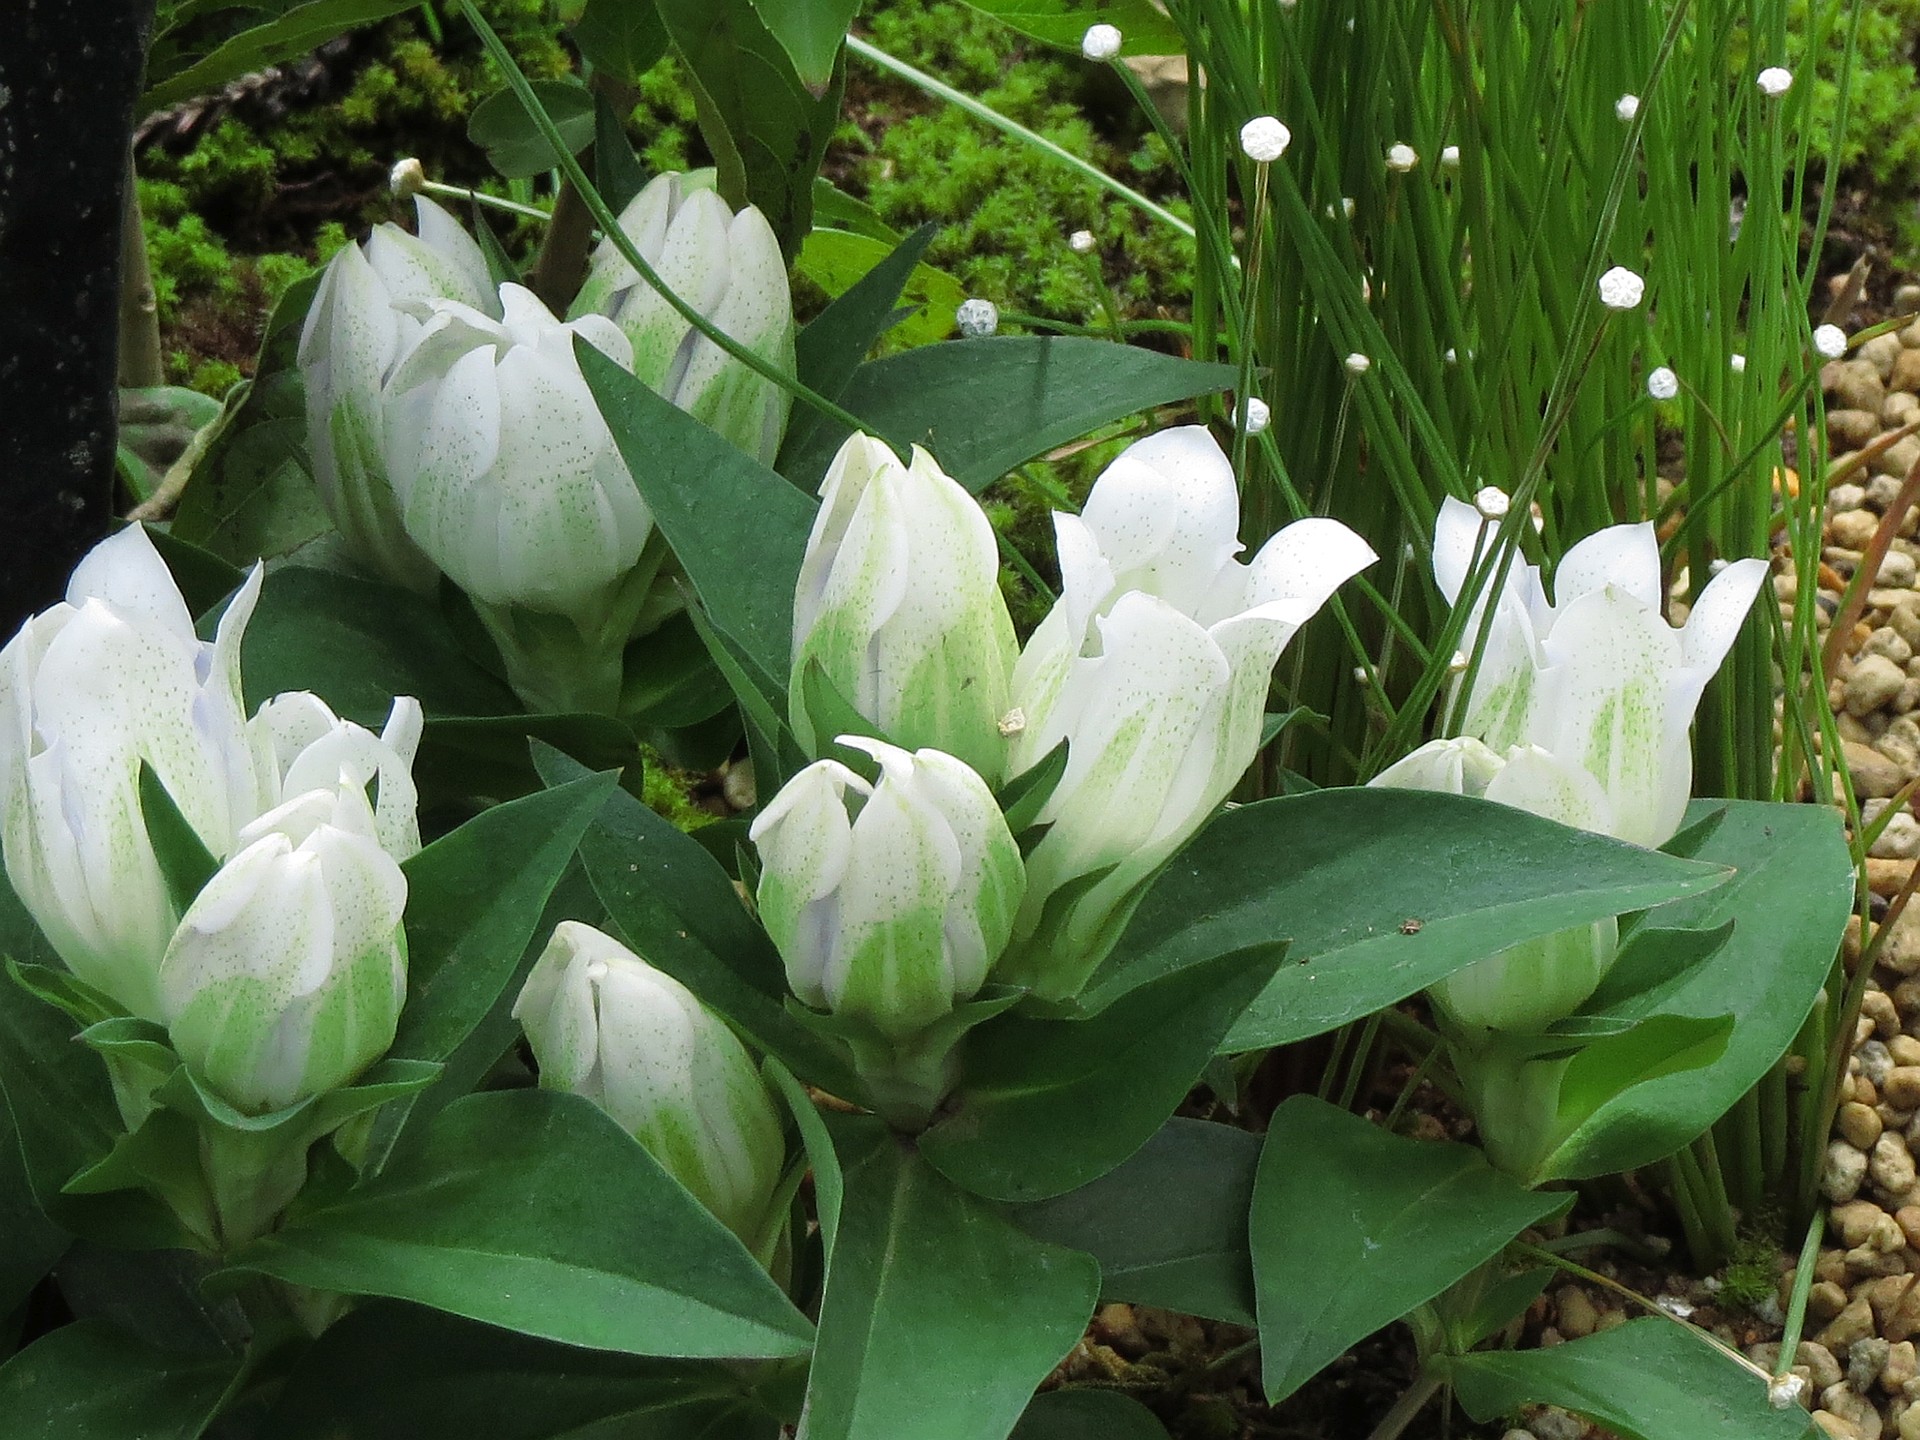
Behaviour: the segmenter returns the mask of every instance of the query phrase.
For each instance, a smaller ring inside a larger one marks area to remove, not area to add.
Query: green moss
[[[643,799],[647,806],[684,832],[691,832],[713,822],[718,816],[692,801],[691,792],[702,778],[672,765],[650,747],[642,746]]]
[[[1842,169],[1868,189],[1870,207],[1895,225],[1907,247],[1920,246],[1920,221],[1908,200],[1920,184],[1920,75],[1916,74],[1915,56],[1920,53],[1920,0],[1863,0],[1850,88],[1848,121],[1840,155]],[[1790,53],[1810,53],[1814,72],[1813,133],[1818,136],[1829,134],[1838,106],[1838,79],[1843,65],[1850,7],[1841,6],[1832,28],[1833,43],[1817,49],[1802,44]],[[1795,41],[1804,41],[1808,26],[1809,0],[1790,0],[1788,24]]]
[[[1773,1212],[1766,1212],[1742,1224],[1737,1234],[1731,1257],[1721,1275],[1720,1297],[1729,1304],[1753,1310],[1776,1292],[1781,1272],[1781,1247],[1785,1228],[1782,1216]]]

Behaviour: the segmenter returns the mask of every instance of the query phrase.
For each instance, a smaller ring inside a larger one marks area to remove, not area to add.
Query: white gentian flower
[[[1086,59],[1096,61],[1107,61],[1118,55],[1123,43],[1122,32],[1112,24],[1100,23],[1090,26],[1084,33],[1081,46],[1083,55]]]
[[[562,921],[534,966],[513,1008],[534,1052],[542,1087],[586,1096],[607,1113],[764,1262],[780,1229],[769,1209],[785,1162],[785,1143],[778,1109],[752,1058],[732,1032],[685,987],[603,932],[577,921]]]
[[[1254,758],[1272,668],[1286,643],[1343,581],[1376,558],[1365,542],[1335,520],[1307,518],[1277,532],[1248,566],[1238,562],[1238,495],[1229,462],[1204,427],[1184,427],[1161,432],[1128,448],[1097,480],[1081,516],[1055,515],[1062,579],[1060,599],[1032,636],[1014,672],[1013,697],[1026,722],[1012,742],[1012,774],[1035,765],[1065,739],[1067,769],[1038,819],[1050,827],[1028,857],[1028,890],[1008,955],[995,974],[1055,999],[1075,994],[1114,941],[1146,881],[1212,814]],[[1090,888],[1085,878],[1110,867]]]
[[[1848,347],[1846,332],[1838,325],[1826,323],[1817,327],[1813,333],[1813,342],[1816,352],[1826,359],[1838,359],[1846,354]]]
[[[996,333],[999,321],[998,307],[991,301],[981,298],[970,298],[957,307],[955,315],[955,324],[964,338],[986,338]]]
[[[1005,773],[1005,747],[997,726],[1008,705],[1008,682],[1018,645],[998,583],[998,549],[990,524],[978,503],[922,449],[913,447],[911,465],[903,465],[883,441],[856,433],[842,446],[821,485],[821,500],[796,587],[790,702],[791,720],[804,750],[818,754],[830,737],[808,712],[804,676],[814,662],[859,714],[903,746],[936,748],[957,756],[995,783]]]
[[[1647,392],[1654,400],[1668,400],[1677,396],[1679,387],[1677,376],[1671,368],[1660,365],[1648,373],[1646,384]]]
[[[1247,121],[1240,130],[1240,147],[1248,157],[1258,163],[1269,163],[1281,159],[1291,142],[1291,130],[1275,116],[1261,115]]]
[[[1619,311],[1630,310],[1639,306],[1644,296],[1645,282],[1639,274],[1623,266],[1614,266],[1599,277],[1598,288],[1602,303],[1609,309]]]
[[[511,679],[529,703],[555,709],[609,709],[618,695],[621,651],[630,636],[635,602],[629,582],[652,529],[651,517],[579,368],[572,344],[577,334],[624,368],[631,360],[628,338],[610,319],[593,314],[562,325],[528,289],[503,284],[501,321],[454,301],[433,301],[422,335],[389,378],[386,397],[388,463],[412,540],[471,597],[502,648]],[[519,645],[509,608],[563,619],[578,638],[563,665]]]
[[[1756,85],[1764,95],[1770,98],[1778,98],[1786,94],[1793,84],[1793,74],[1785,68],[1778,66],[1770,66],[1760,71],[1756,79]]]
[[[929,748],[913,752],[862,737],[842,736],[839,743],[866,752],[880,764],[880,780],[871,784],[839,761],[820,760],[795,775],[765,807],[749,831],[763,864],[756,897],[761,919],[785,962],[789,984],[801,1002],[901,1041],[920,1033],[977,993],[1006,942],[1026,884],[1020,853],[987,784],[960,760]]]
[[[1557,567],[1551,601],[1537,568],[1515,556],[1493,610],[1481,664],[1464,710],[1463,732],[1504,755],[1514,746],[1538,746],[1563,766],[1582,768],[1594,781],[1608,808],[1583,827],[1652,848],[1664,843],[1678,828],[1691,788],[1691,755],[1687,735],[1700,696],[1733,642],[1768,569],[1760,559],[1739,559],[1715,576],[1699,595],[1682,630],[1667,624],[1657,542],[1650,524],[1604,528],[1569,548]],[[1449,497],[1435,525],[1434,579],[1449,602],[1458,603],[1475,556],[1490,542],[1485,519],[1472,507]],[[1475,637],[1488,604],[1484,596],[1474,603],[1464,635]]]
[[[1386,154],[1386,164],[1388,169],[1400,173],[1409,173],[1418,166],[1419,160],[1417,152],[1403,141],[1390,146]]]
[[[1637,116],[1641,103],[1638,96],[1629,93],[1621,95],[1615,103],[1614,110],[1617,118],[1622,122],[1630,122]]]
[[[714,171],[661,174],[641,190],[620,215],[621,228],[666,285],[723,333],[782,372],[793,371],[795,332],[786,263],[772,229],[758,208],[748,205],[735,214],[713,189]],[[788,392],[740,362],[702,335],[631,267],[610,239],[603,239],[593,254],[588,274],[569,312],[570,319],[601,313],[617,323],[631,346],[633,373],[653,390],[725,437],[742,451],[771,466],[784,436],[791,400]]]
[[[391,223],[377,226],[363,246],[347,246],[330,261],[305,322],[297,355],[305,387],[310,449],[319,497],[350,550],[388,580],[422,591],[434,587],[439,575],[406,533],[388,460],[388,434],[381,394],[397,363],[422,333],[421,306],[434,300],[454,300],[496,319],[502,311],[479,245],[441,208],[423,195],[415,197],[419,233],[416,238]]]

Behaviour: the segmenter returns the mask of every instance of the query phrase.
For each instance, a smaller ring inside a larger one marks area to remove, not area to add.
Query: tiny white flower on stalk
[[[1069,247],[1074,253],[1083,255],[1091,253],[1095,249],[1096,239],[1091,231],[1084,229],[1073,231],[1068,240]]]
[[[1283,156],[1291,142],[1291,130],[1282,122],[1272,115],[1262,115],[1247,121],[1240,130],[1240,142],[1242,150],[1250,159],[1263,164],[1278,160]]]
[[[1027,884],[1021,856],[990,789],[975,772],[953,756],[929,748],[912,751],[859,736],[840,736],[839,744],[868,753],[880,766],[880,779],[872,784],[838,761],[820,760],[797,773],[765,807],[748,832],[763,862],[756,900],[762,921],[783,958],[790,987],[802,1002],[902,1041],[919,1034],[977,992],[1006,943]]]
[[[513,1006],[533,1050],[543,1088],[584,1095],[639,1141],[670,1174],[763,1260],[779,1228],[768,1212],[786,1157],[779,1112],[752,1058],[733,1033],[684,986],[606,934],[581,922],[565,921],[558,925]]]
[[[417,194],[424,188],[427,177],[422,163],[418,158],[407,157],[396,162],[390,170],[389,181],[390,193],[396,198],[409,198]]]
[[[1271,418],[1270,406],[1260,398],[1251,396],[1246,399],[1243,409],[1244,417],[1243,425],[1247,435],[1256,436],[1264,432],[1269,426]]]
[[[1481,517],[1489,521],[1499,521],[1508,514],[1510,506],[1510,496],[1498,486],[1486,485],[1477,490],[1473,498],[1474,508]]]
[[[830,738],[835,720],[810,714],[807,675],[816,665],[844,701],[883,733],[912,748],[930,747],[958,756],[996,784],[1007,761],[996,723],[1008,707],[1008,679],[1019,647],[998,583],[998,550],[991,526],[979,503],[917,446],[904,466],[883,441],[856,433],[840,448],[821,485],[821,500],[796,586],[789,713],[803,751],[818,755]]]
[[[970,298],[957,307],[955,314],[955,324],[964,338],[985,338],[995,334],[999,323],[998,307],[992,301],[981,298]]]
[[[1091,25],[1084,33],[1081,46],[1083,57],[1093,61],[1107,61],[1118,55],[1123,43],[1122,33],[1116,26],[1106,23]]]
[[[1640,305],[1644,295],[1645,281],[1639,274],[1624,266],[1615,266],[1603,273],[1598,282],[1598,290],[1603,305],[1612,310],[1621,311],[1634,309]]]
[[[1788,69],[1778,66],[1770,66],[1760,71],[1756,79],[1756,85],[1764,95],[1770,98],[1778,98],[1786,94],[1793,84],[1793,75]]]
[[[1352,352],[1346,356],[1344,362],[1345,368],[1351,373],[1357,376],[1365,373],[1370,369],[1372,362],[1368,356],[1360,352]]]
[[[1615,103],[1614,110],[1617,118],[1622,122],[1630,122],[1637,116],[1641,102],[1637,95],[1627,93],[1620,96]]]
[[[1744,374],[1747,368],[1747,358],[1743,353],[1735,352],[1730,354],[1729,361],[1730,368],[1734,374]]]
[[[1391,145],[1386,153],[1385,163],[1388,169],[1398,173],[1409,173],[1418,166],[1419,160],[1417,152],[1409,145],[1402,141]]]
[[[1787,1410],[1799,1404],[1802,1396],[1808,1388],[1808,1381],[1802,1376],[1790,1372],[1771,1379],[1767,1390],[1769,1405],[1776,1410]]]
[[[1455,144],[1450,144],[1443,147],[1440,156],[1440,163],[1443,168],[1456,171],[1461,165],[1461,154],[1460,147]]]
[[[1038,819],[1050,828],[1028,856],[1028,893],[998,975],[1055,999],[1075,995],[1117,937],[1147,878],[1203,823],[1239,780],[1257,748],[1264,699],[1274,663],[1292,636],[1343,581],[1376,558],[1360,537],[1332,519],[1301,520],[1274,535],[1248,565],[1238,561],[1238,494],[1230,462],[1204,427],[1163,430],[1129,447],[1098,477],[1081,514],[1054,516],[1062,582],[1059,600],[1034,632],[1015,669],[1012,691],[1027,720],[1013,744],[1010,773],[1021,774],[1067,740],[1066,770]]]
[[[1647,392],[1654,400],[1670,400],[1678,394],[1679,387],[1677,375],[1672,369],[1666,366],[1658,366],[1648,373],[1646,384]]]
[[[1816,352],[1826,359],[1838,359],[1847,353],[1848,341],[1845,331],[1838,325],[1826,323],[1817,327],[1813,333],[1813,342]]]

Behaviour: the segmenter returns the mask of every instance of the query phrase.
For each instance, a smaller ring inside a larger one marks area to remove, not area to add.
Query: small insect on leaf
[[[1401,922],[1399,929],[1403,935],[1417,935],[1422,929],[1425,921],[1414,917],[1409,917]]]

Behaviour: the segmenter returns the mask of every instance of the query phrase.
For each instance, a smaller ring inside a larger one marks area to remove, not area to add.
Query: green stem
[[[1787,1375],[1795,1362],[1804,1326],[1807,1302],[1814,1279],[1814,1271],[1820,1245],[1824,1236],[1825,1210],[1816,1209],[1799,1254],[1794,1285],[1785,1317],[1777,1367],[1776,1379]]]
[[[1412,1385],[1399,1398],[1370,1434],[1369,1440],[1396,1440],[1408,1427],[1443,1383],[1438,1371],[1424,1368]]]
[[[846,38],[847,50],[1061,163],[1091,182],[1192,239],[1197,235],[1193,226],[1163,207],[1050,140],[1003,115],[978,100],[878,48],[851,33]]]
[[[155,292],[145,238],[137,175],[129,157],[122,235],[122,267],[119,301],[119,385],[124,388],[152,388],[166,383]]]

